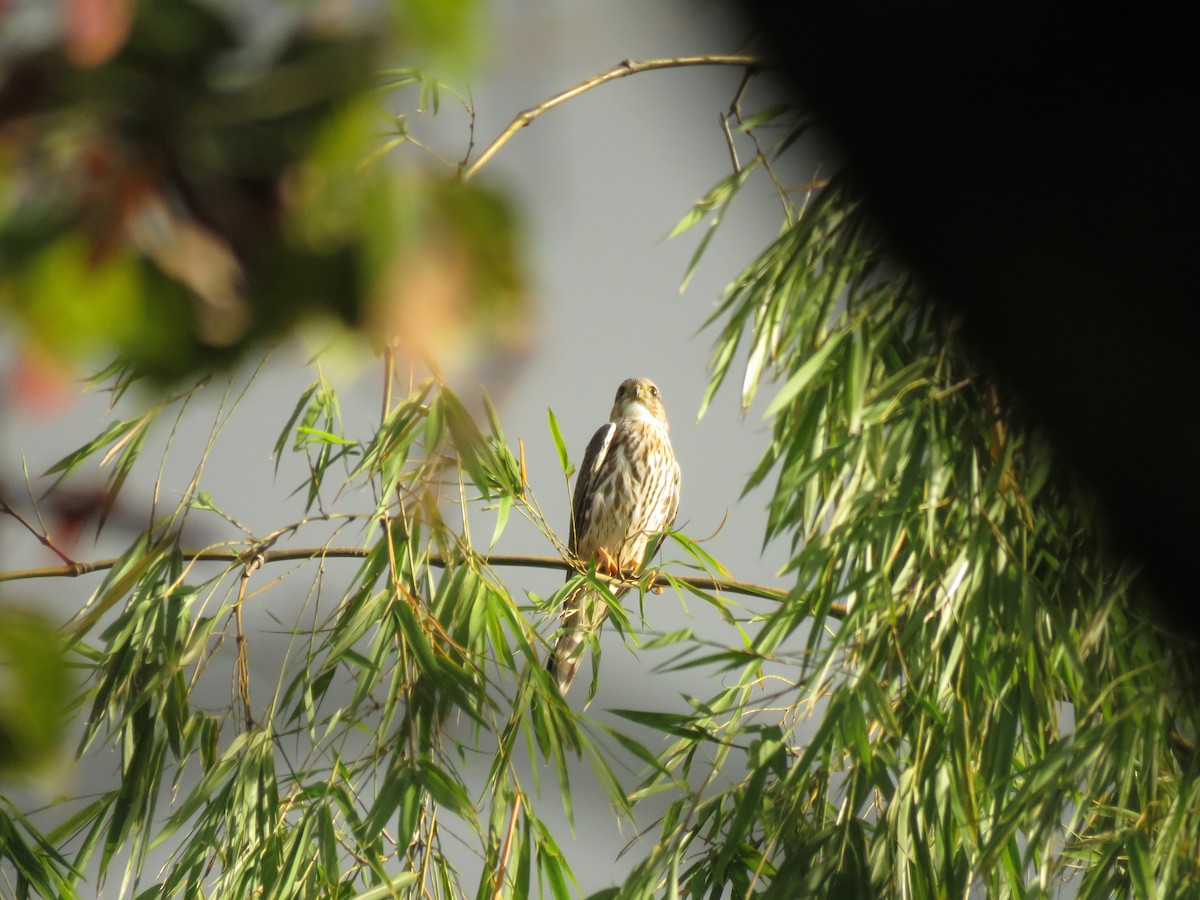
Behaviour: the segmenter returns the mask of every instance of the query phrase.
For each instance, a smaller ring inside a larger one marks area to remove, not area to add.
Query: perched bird
[[[646,378],[630,378],[619,385],[609,422],[597,431],[588,445],[578,475],[572,508],[569,551],[576,562],[586,567],[594,563],[598,572],[610,575],[632,575],[642,566],[651,537],[671,526],[677,514],[680,491],[680,470],[670,444],[667,419],[658,388]],[[566,693],[578,669],[585,637],[601,624],[607,612],[609,598],[590,587],[581,587],[564,601],[562,632],[546,665],[562,694]],[[625,591],[610,587],[613,600]]]

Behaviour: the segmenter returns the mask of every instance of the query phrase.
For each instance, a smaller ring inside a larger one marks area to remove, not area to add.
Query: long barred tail
[[[560,636],[553,651],[546,662],[546,669],[554,680],[561,695],[566,695],[575,676],[582,658],[582,645],[586,635],[582,629],[574,629]]]
[[[583,645],[588,635],[600,627],[607,615],[609,598],[594,590],[580,590],[565,601],[562,631],[546,663],[546,669],[554,680],[561,695],[566,695],[581,663],[585,649]]]

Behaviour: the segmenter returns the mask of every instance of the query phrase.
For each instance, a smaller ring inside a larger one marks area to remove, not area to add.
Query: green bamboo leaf
[[[727,569],[698,544],[680,532],[673,530],[665,533],[667,537],[682,548],[705,569],[710,572],[715,572],[724,577],[731,577]]]
[[[532,873],[532,862],[534,843],[532,836],[532,824],[526,814],[522,818],[520,828],[514,833],[520,837],[514,849],[515,867],[516,873],[512,895],[515,898],[531,897]]]
[[[475,809],[464,788],[457,780],[429,761],[420,761],[415,770],[415,777],[435,801],[460,817],[470,820],[475,819]]]
[[[494,466],[494,460],[489,459],[489,448],[473,419],[455,396],[445,388],[441,393],[441,405],[459,460],[474,485],[478,488],[485,498],[491,496],[492,480],[488,474],[489,463]]]
[[[740,133],[747,133],[795,109],[791,102],[782,102],[770,105],[746,117],[740,122],[736,131]]]
[[[492,434],[500,445],[505,445],[506,441],[498,413],[493,404],[489,395],[485,389],[481,395],[489,425]]]
[[[712,376],[703,396],[697,413],[696,420],[702,419],[710,405],[713,398],[723,382],[733,360],[739,342],[736,335],[731,338],[723,336],[719,343],[709,367],[712,372]]]
[[[52,843],[44,838],[24,814],[16,809],[7,798],[0,797],[0,843],[5,861],[13,866],[20,877],[43,896],[69,896],[72,892],[71,885],[81,874],[73,869]]]
[[[420,879],[417,872],[404,872],[389,878],[386,883],[377,886],[355,895],[353,900],[390,900],[398,895],[401,889],[410,887],[418,883]]]
[[[296,431],[298,441],[303,436],[305,444],[314,443],[331,444],[342,446],[357,446],[357,442],[337,435],[326,430],[305,426],[299,426]]]
[[[794,400],[797,395],[808,386],[821,370],[832,353],[840,344],[844,336],[844,332],[840,332],[825,341],[791,376],[764,412],[763,419],[773,417]]]
[[[172,533],[164,536],[151,546],[146,546],[144,538],[139,537],[111,569],[89,603],[67,626],[67,632],[76,635],[82,635],[90,631],[97,621],[128,593],[150,569],[160,563],[164,557],[177,543],[178,535]]]
[[[114,423],[95,438],[61,459],[45,470],[42,477],[57,473],[61,478],[67,476],[84,461],[101,449],[111,444],[128,441],[144,430],[153,417],[153,413],[148,413]]]
[[[644,649],[655,649],[682,643],[685,644],[689,643],[694,637],[693,629],[680,629],[658,635],[643,644]]]
[[[273,455],[275,459],[275,470],[277,474],[283,451],[293,433],[293,428],[308,407],[310,402],[320,386],[320,381],[313,381],[301,395],[275,443],[273,449]]]
[[[708,215],[719,211],[729,203],[746,181],[757,164],[756,158],[745,167],[724,178],[693,206],[668,234],[668,238],[673,238],[687,231]]]
[[[312,840],[317,821],[315,816],[307,815],[301,819],[298,828],[293,829],[287,836],[285,842],[285,851],[276,881],[285,891],[303,883],[301,876],[304,869],[308,867],[312,850]]]
[[[704,740],[709,737],[708,733],[691,725],[690,717],[684,715],[617,708],[613,708],[608,711],[620,717],[663,733],[696,740]]]
[[[601,730],[649,768],[663,775],[669,775],[670,769],[662,764],[660,759],[641,743],[626,735],[621,732],[603,725],[597,725]]]
[[[559,457],[560,465],[565,476],[569,478],[575,471],[575,467],[571,464],[565,442],[552,409],[548,407],[548,419],[552,437]]]
[[[551,894],[557,900],[565,900],[572,896],[568,883],[575,886],[577,893],[578,887],[562,853],[549,830],[542,827],[540,822],[532,821],[530,823],[536,835],[537,853],[537,863],[539,874],[548,886]]]
[[[1150,855],[1150,849],[1143,832],[1139,828],[1130,831],[1126,842],[1129,864],[1129,871],[1135,894],[1142,898],[1157,898],[1161,896]]]
[[[494,549],[506,526],[513,506],[513,497],[510,495],[504,495],[499,498],[497,509],[497,521],[488,545],[489,552]]]

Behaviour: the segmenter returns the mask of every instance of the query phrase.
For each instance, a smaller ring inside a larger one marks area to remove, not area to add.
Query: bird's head
[[[668,424],[659,389],[653,382],[645,378],[631,378],[623,381],[617,392],[610,419],[613,423],[622,418],[644,418],[655,422],[666,428]]]

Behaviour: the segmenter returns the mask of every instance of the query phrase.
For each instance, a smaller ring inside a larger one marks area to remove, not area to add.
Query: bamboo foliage
[[[836,177],[732,286],[719,312],[710,397],[728,375],[739,343],[749,349],[741,396],[747,407],[766,382],[778,385],[766,410],[773,436],[747,487],[774,480],[766,540],[789,541],[795,587],[788,601],[757,624],[746,646],[705,660],[742,673],[687,720],[669,723],[678,737],[637,791],[645,795],[719,770],[731,787],[681,795],[663,817],[657,846],[617,895],[632,898],[663,887],[695,896],[901,896],[1037,896],[1068,888],[1082,896],[1175,896],[1197,890],[1195,713],[1191,647],[1155,628],[1133,574],[1106,555],[1087,509],[1037,432],[1022,423],[916,283],[890,265],[852,188]]]
[[[471,892],[444,848],[445,833],[477,844],[480,895],[525,896],[532,877],[557,896],[568,896],[573,877],[551,832],[532,811],[513,751],[521,739],[551,760],[566,789],[562,801],[570,811],[567,759],[581,753],[592,760],[618,809],[629,805],[604,752],[555,692],[539,665],[544,639],[533,627],[546,619],[519,602],[442,512],[447,494],[463,498],[453,522],[479,506],[518,508],[548,532],[494,417],[482,431],[446,386],[426,381],[394,404],[371,437],[358,441],[342,434],[333,387],[322,380],[302,394],[279,442],[308,459],[312,477],[301,489],[307,511],[325,508],[332,493],[374,496],[373,509],[347,518],[362,526],[362,561],[331,610],[294,625],[280,683],[267,697],[252,693],[247,658],[256,639],[242,621],[276,537],[244,543],[235,560],[213,577],[198,573],[196,555],[182,552],[178,528],[141,536],[115,561],[70,628],[78,661],[89,677],[79,711],[86,714],[79,755],[118,752],[117,782],[43,834],[26,822],[10,822],[4,860],[15,869],[16,893],[68,894],[80,889],[85,872],[103,882],[120,871],[122,896],[391,896],[413,891],[457,897]],[[199,690],[233,655],[233,699],[222,713],[203,709]],[[462,768],[464,760],[483,751],[495,757],[481,793]],[[107,433],[69,457],[74,467],[106,449]],[[159,848],[170,849],[162,872],[146,870],[146,860]],[[192,508],[220,513],[211,496],[193,498]],[[584,574],[542,604],[554,607]],[[320,551],[309,564],[323,590]],[[38,843],[61,850],[35,853]],[[16,824],[33,833],[32,846]],[[303,531],[303,522],[280,531]]]

